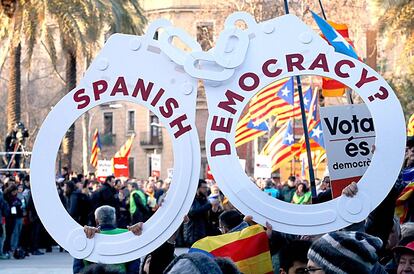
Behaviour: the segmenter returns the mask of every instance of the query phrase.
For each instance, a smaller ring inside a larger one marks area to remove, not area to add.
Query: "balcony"
[[[100,139],[102,146],[114,146],[116,142],[116,135],[111,133],[105,133],[100,136]]]
[[[143,149],[159,149],[163,147],[163,145],[162,132],[160,131],[158,135],[154,136],[151,136],[150,132],[141,132],[140,135],[140,144]]]

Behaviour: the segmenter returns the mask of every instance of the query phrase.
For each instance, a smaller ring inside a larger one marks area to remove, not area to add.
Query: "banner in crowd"
[[[151,176],[153,176],[159,178],[160,178],[161,174],[161,154],[151,154]]]
[[[271,177],[272,169],[271,156],[260,155],[256,155],[255,159],[254,172],[254,177],[257,178],[269,178]]]
[[[129,178],[129,174],[128,159],[127,157],[114,157],[113,160],[114,176],[118,178],[124,177],[125,178]]]
[[[239,231],[228,233],[222,235],[206,237],[198,241],[190,248],[189,253],[196,252],[200,252],[208,255],[212,257],[229,257],[236,265],[242,273],[249,274],[262,274],[273,273],[273,269],[269,247],[269,241],[263,227],[259,225],[254,225]]]
[[[340,196],[343,189],[353,181],[358,182],[370,165],[373,154],[373,147],[375,140],[375,134],[373,122],[370,112],[365,104],[354,104],[356,105],[334,106],[321,108],[320,112],[328,162],[328,167],[331,180],[332,193],[334,198]]]
[[[110,160],[98,160],[97,163],[97,170],[96,175],[98,179],[100,182],[104,182],[106,177],[112,175],[113,175],[113,168],[112,161]]]

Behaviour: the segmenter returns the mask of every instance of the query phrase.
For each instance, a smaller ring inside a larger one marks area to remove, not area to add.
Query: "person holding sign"
[[[96,209],[94,214],[97,227],[84,226],[84,230],[86,237],[90,239],[93,238],[96,233],[100,233],[110,235],[114,235],[124,233],[130,231],[138,236],[142,234],[143,223],[138,223],[134,225],[130,226],[126,229],[117,228],[116,223],[116,213],[115,208],[107,205],[103,205]],[[113,265],[116,270],[117,268],[120,272],[130,274],[135,273],[139,273],[140,263],[140,259],[138,259],[125,263]],[[73,273],[82,273],[82,270],[91,263],[85,260],[74,259],[73,266]]]

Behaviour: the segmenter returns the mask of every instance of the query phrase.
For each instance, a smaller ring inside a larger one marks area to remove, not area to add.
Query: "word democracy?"
[[[340,79],[346,79],[351,77],[351,74],[356,74],[350,79],[358,79],[354,85],[355,87],[360,88],[364,87],[367,83],[377,84],[376,89],[371,85],[369,89],[370,92],[377,90],[375,94],[366,95],[370,103],[377,98],[381,100],[387,99],[389,94],[387,88],[379,84],[379,79],[373,75],[368,75],[369,71],[363,67],[357,66],[357,60],[353,61],[348,59],[340,60],[335,63],[329,62],[326,54],[320,53],[312,60],[305,60],[305,56],[299,53],[286,54],[284,62],[280,62],[281,66],[277,67],[279,60],[274,58],[266,60],[262,65],[260,75],[263,74],[269,78],[276,78],[285,73],[291,72],[299,74],[306,71],[324,72],[334,75]],[[244,96],[233,90],[227,89],[224,94],[226,98],[219,102],[217,107],[233,115],[238,111],[234,107],[237,101],[241,103],[245,100]],[[238,80],[238,87],[245,92],[250,92],[255,90],[261,85],[261,80],[257,73],[253,72],[245,72]],[[231,154],[230,144],[227,138],[223,137],[217,137],[210,143],[210,152],[212,157],[227,155]],[[230,133],[233,123],[233,118],[213,115],[211,121],[210,130],[226,134]],[[307,68],[304,64],[310,64]]]

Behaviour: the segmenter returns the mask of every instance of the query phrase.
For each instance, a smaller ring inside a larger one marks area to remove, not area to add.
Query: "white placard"
[[[320,112],[321,118],[322,128],[328,161],[328,167],[331,180],[334,198],[340,196],[342,189],[353,181],[358,181],[366,171],[370,164],[373,156],[372,147],[375,142],[375,134],[373,121],[369,111],[365,104],[358,104],[356,105],[334,106],[321,108]]]
[[[109,176],[113,174],[112,169],[112,161],[108,160],[98,160],[97,165],[97,177],[105,177]]]
[[[161,155],[159,154],[151,154],[151,176],[153,176],[160,177],[161,171]]]
[[[254,177],[257,178],[270,178],[271,176],[271,157],[269,156],[260,155],[256,155],[255,160],[254,173]]]

